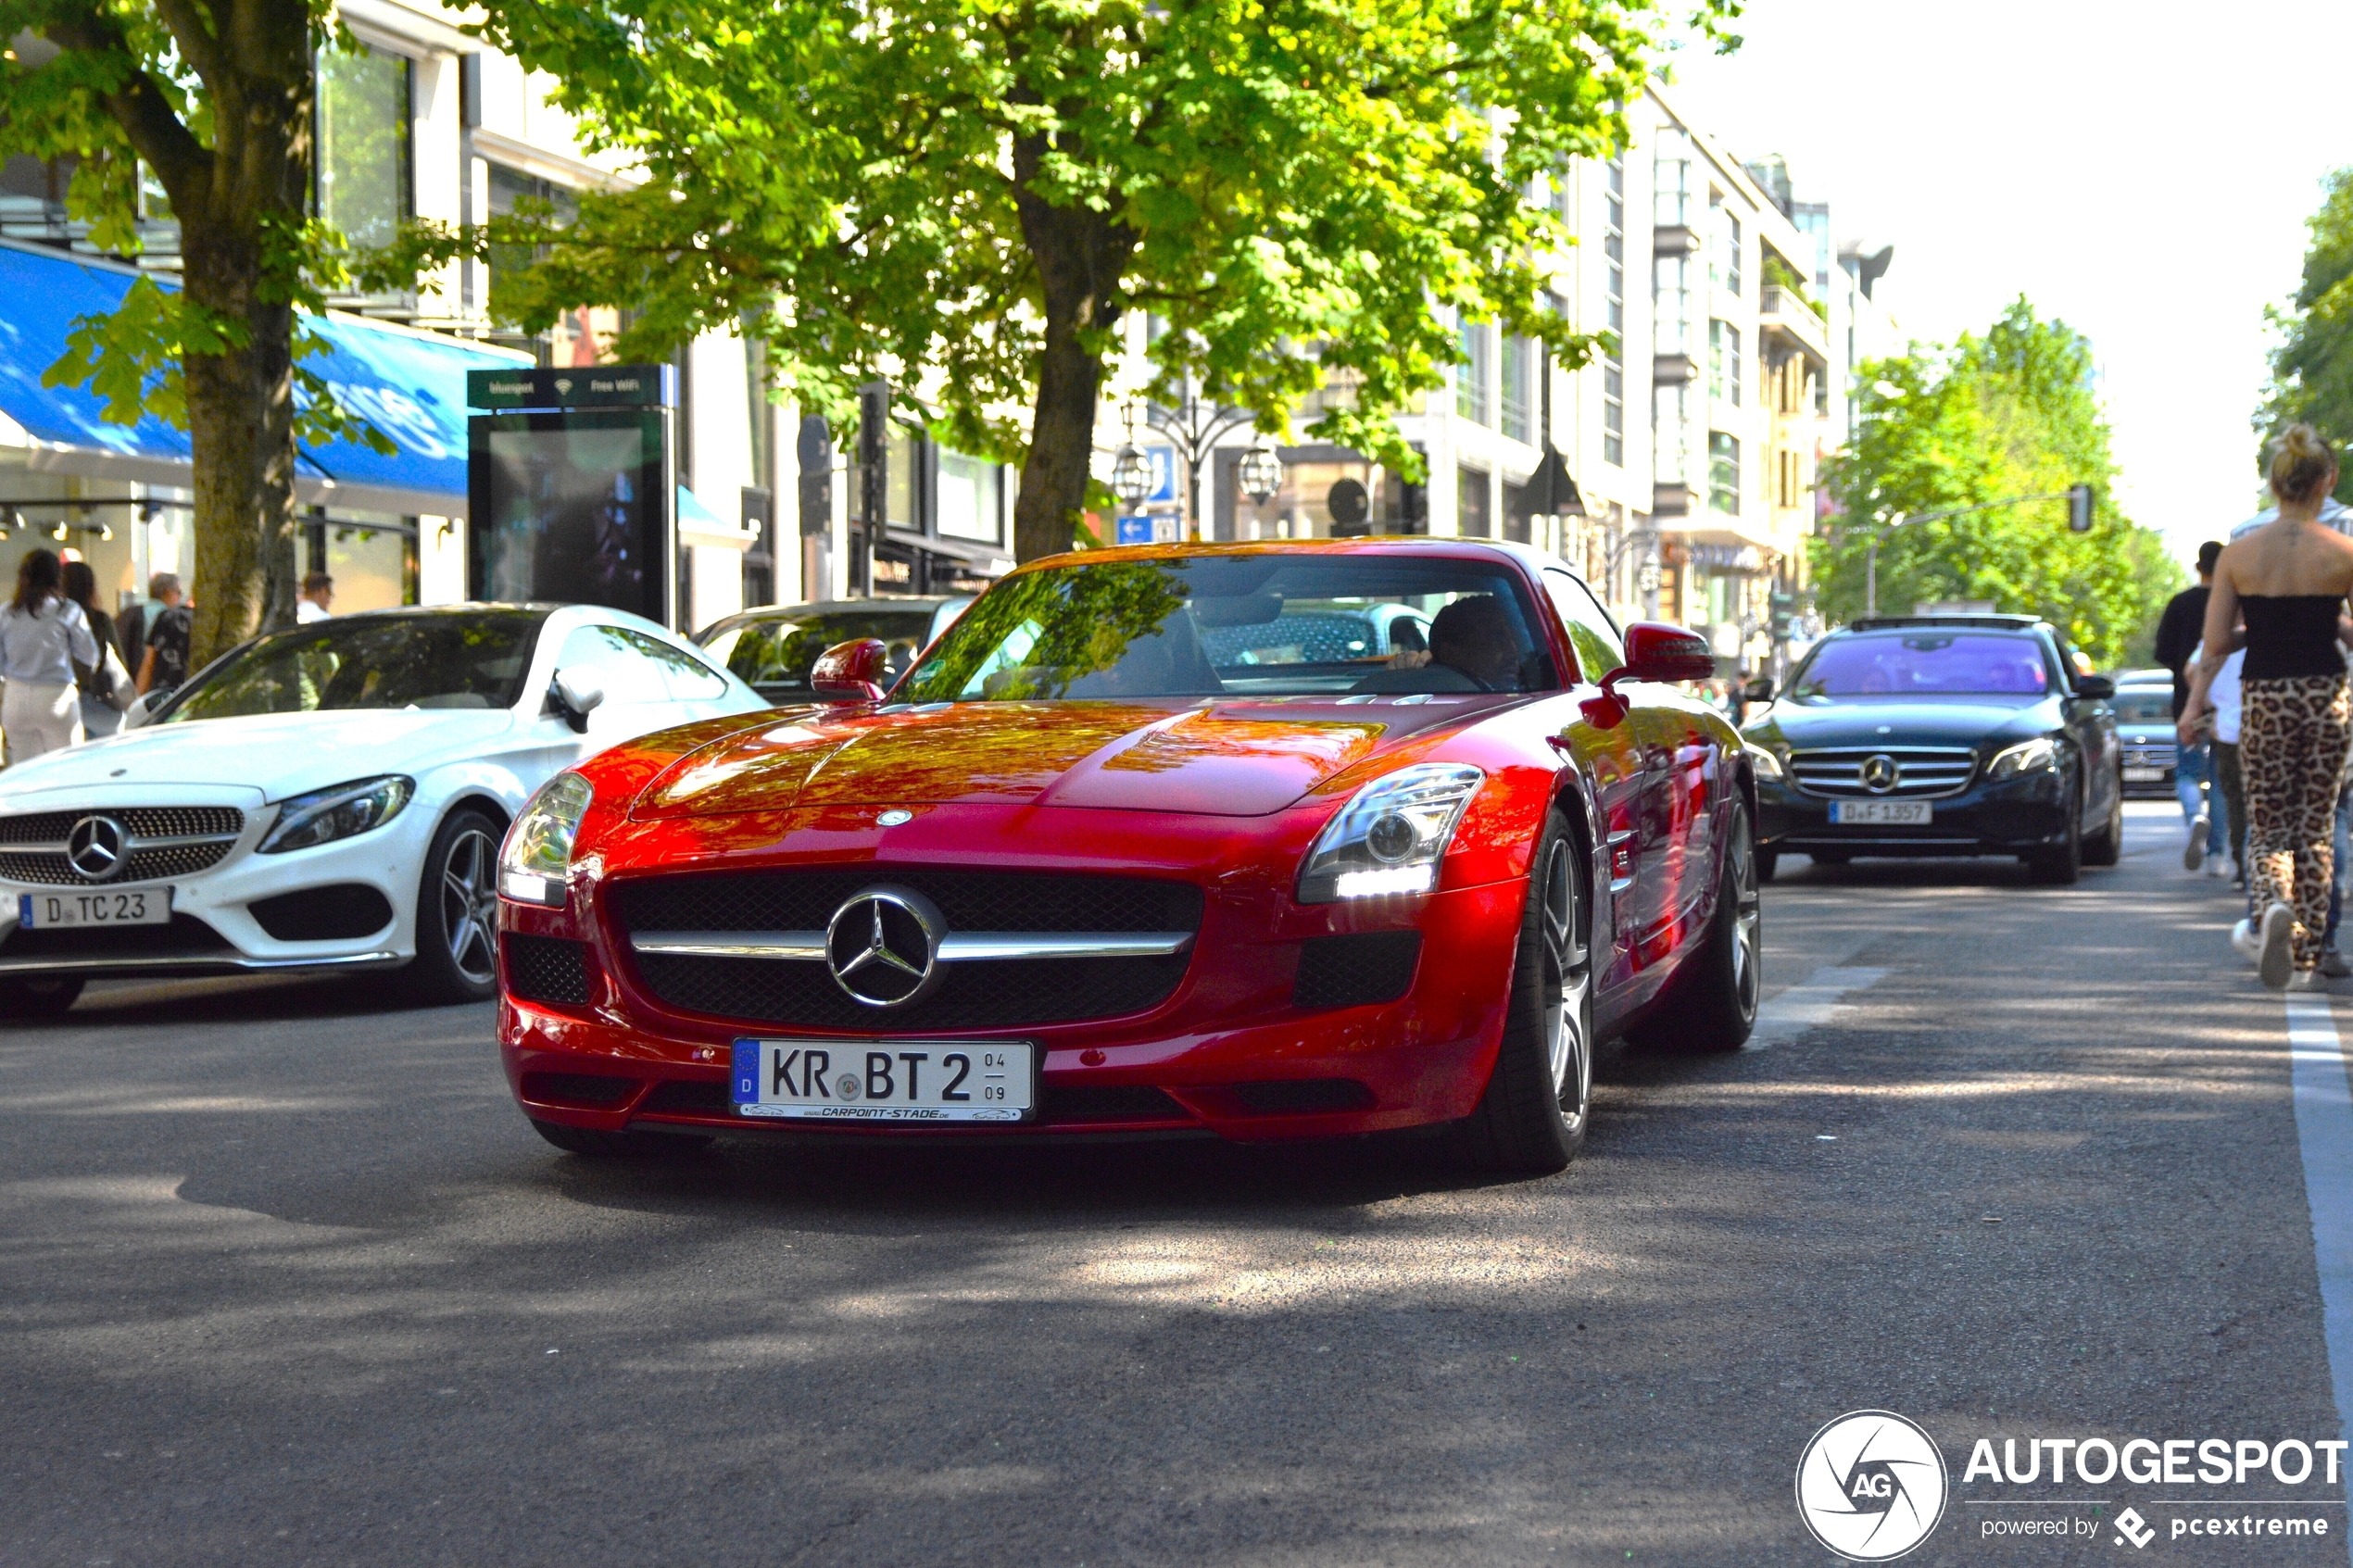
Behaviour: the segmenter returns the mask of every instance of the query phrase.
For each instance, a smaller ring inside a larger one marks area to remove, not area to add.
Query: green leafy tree
[[[2103,666],[2118,663],[2131,640],[2183,580],[2158,534],[2120,516],[2108,493],[2114,473],[2108,426],[2092,389],[2093,358],[2089,342],[2058,320],[2042,320],[2021,296],[1983,333],[1862,367],[1860,434],[1828,469],[1828,483],[1843,516],[1811,545],[1818,603],[1832,624],[1864,613],[1869,543],[1876,534],[1878,604],[1890,610],[1933,599],[1994,599],[2004,610],[2040,613]],[[2081,482],[2095,487],[2094,527],[2085,534],[2069,532],[2065,501],[2052,500],[1889,528],[1892,518],[2023,495],[2057,494]]]
[[[0,33],[14,44],[0,69],[0,156],[27,156],[73,169],[67,205],[99,246],[128,256],[138,252],[143,171],[160,185],[181,231],[183,288],[140,279],[113,315],[82,320],[49,381],[90,384],[119,423],[153,413],[189,431],[194,461],[195,635],[198,663],[264,625],[294,620],[295,469],[297,441],[352,436],[390,451],[383,435],[338,410],[323,382],[297,363],[318,345],[298,328],[298,310],[321,307],[321,285],[343,275],[346,260],[337,235],[311,220],[315,50],[334,41],[326,0],[0,0]]]
[[[1670,19],[1649,0],[613,0],[493,5],[484,35],[552,78],[592,144],[635,159],[647,182],[624,193],[584,194],[575,216],[454,241],[544,245],[544,262],[494,284],[494,307],[535,328],[568,306],[610,304],[636,312],[616,346],[623,358],[662,353],[703,330],[741,327],[766,339],[780,379],[806,406],[845,417],[857,382],[880,372],[937,400],[936,431],[956,447],[1024,464],[1014,543],[1022,559],[1069,546],[1084,499],[1099,401],[1122,316],[1141,309],[1167,323],[1151,350],[1161,396],[1188,378],[1277,431],[1299,402],[1334,378],[1351,390],[1322,413],[1313,433],[1413,467],[1390,414],[1443,381],[1459,345],[1441,307],[1545,341],[1570,365],[1591,346],[1540,304],[1561,221],[1530,194],[1569,157],[1607,152]],[[1703,29],[1720,27],[1739,0],[1692,0]]]
[[[2353,166],[2337,170],[2326,180],[2323,203],[2308,223],[2310,238],[2300,287],[2290,307],[2267,313],[2282,338],[2271,358],[2271,382],[2255,424],[2263,442],[2291,422],[2308,422],[2336,443],[2353,439]],[[2353,503],[2353,471],[2341,473],[2336,498]],[[2267,459],[2259,450],[2259,469]]]

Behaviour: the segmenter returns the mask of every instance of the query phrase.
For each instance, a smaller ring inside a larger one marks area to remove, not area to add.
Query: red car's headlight
[[[500,851],[499,889],[503,897],[518,901],[561,909],[566,902],[570,861],[574,840],[593,796],[593,785],[577,772],[563,772],[541,787],[510,828]]]
[[[1464,811],[1486,776],[1478,767],[1457,764],[1421,764],[1402,769],[1363,786],[1326,826],[1302,864],[1296,896],[1301,903],[1330,902],[1348,898],[1424,892],[1436,885],[1438,868]]]

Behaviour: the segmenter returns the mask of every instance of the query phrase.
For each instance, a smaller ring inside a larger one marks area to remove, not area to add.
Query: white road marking
[[[1882,978],[1888,971],[1879,968],[1824,966],[1814,971],[1806,980],[1779,993],[1760,1005],[1756,1021],[1744,1050],[1759,1050],[1787,1041],[1825,1023],[1846,1004],[1847,994],[1866,989]]]
[[[2341,1038],[2326,995],[2302,994],[2284,997],[2291,1054],[2293,1095],[2322,1298],[2324,1337],[2342,1436],[2347,1430],[2345,1413],[2353,1408],[2353,1105]]]

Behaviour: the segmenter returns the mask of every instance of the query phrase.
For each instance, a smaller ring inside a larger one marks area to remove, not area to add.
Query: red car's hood
[[[651,783],[630,813],[636,819],[730,814],[835,805],[977,803],[1123,809],[1239,816],[1278,811],[1389,739],[1469,715],[1453,703],[1382,709],[1268,702],[1201,706],[1000,702],[834,717],[809,710],[688,755]]]

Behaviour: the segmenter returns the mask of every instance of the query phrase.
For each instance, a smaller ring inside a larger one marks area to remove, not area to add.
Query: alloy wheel
[[[1753,1017],[1758,1006],[1761,983],[1759,950],[1761,939],[1761,893],[1752,838],[1745,814],[1738,816],[1730,851],[1734,900],[1731,957],[1735,995],[1743,1017]]]
[[[495,935],[497,909],[495,872],[497,847],[487,833],[469,827],[453,839],[441,871],[442,927],[454,968],[474,985],[486,985],[496,974]]]
[[[1572,1134],[1579,1128],[1587,1112],[1592,1073],[1592,1043],[1587,1035],[1590,953],[1580,935],[1573,845],[1565,835],[1551,844],[1538,886],[1544,989],[1544,1025],[1554,1087],[1565,1119]]]

